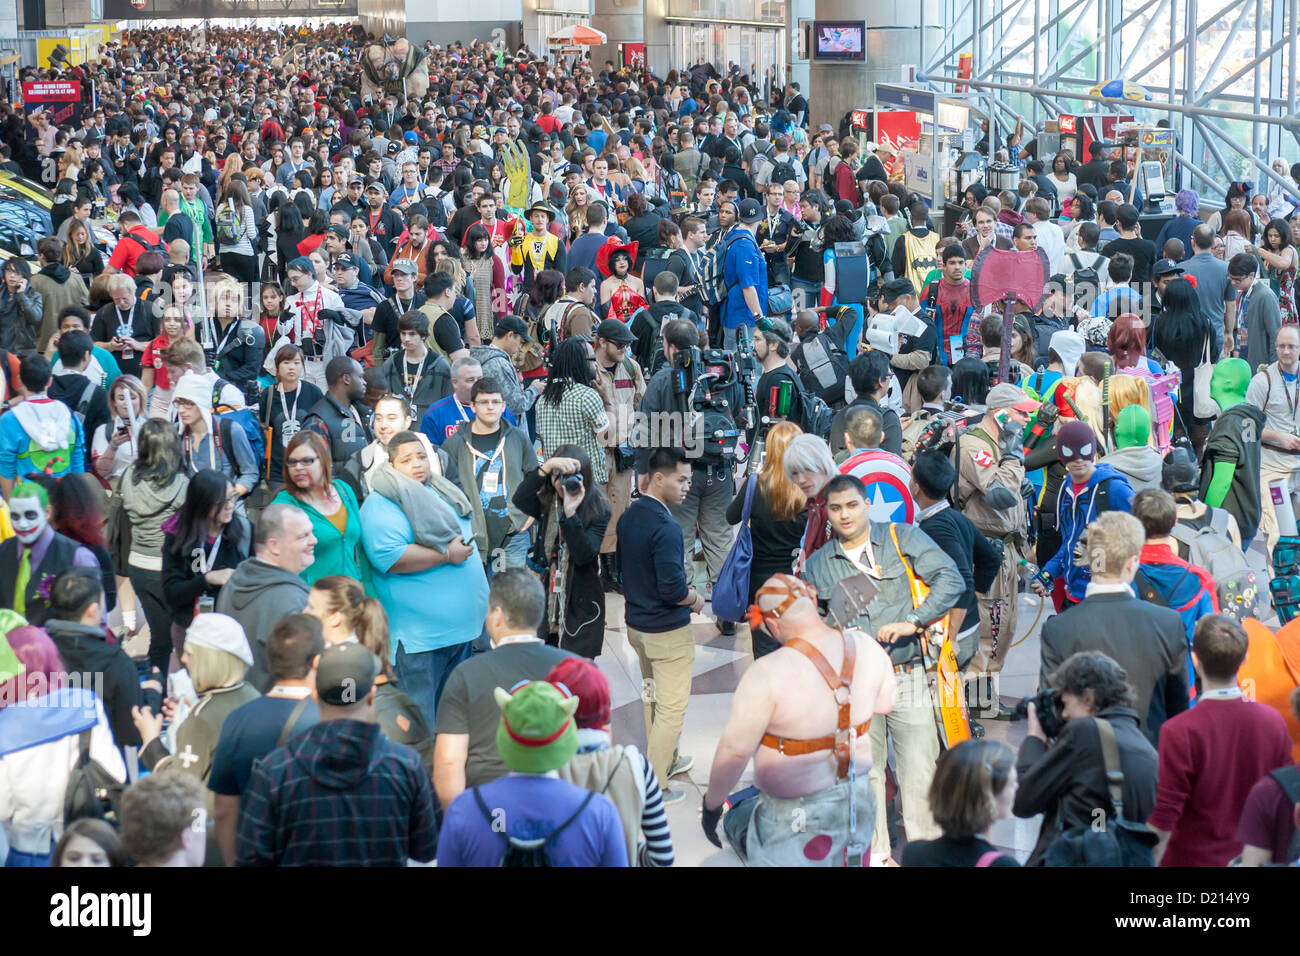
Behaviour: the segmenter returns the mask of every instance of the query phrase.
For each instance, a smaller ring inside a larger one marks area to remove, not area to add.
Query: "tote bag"
[[[716,618],[721,621],[739,621],[744,619],[748,604],[750,570],[753,554],[752,538],[749,523],[753,497],[759,474],[752,474],[749,478],[739,531],[719,573],[712,595],[712,608]]]
[[[1221,410],[1218,404],[1211,396],[1211,381],[1214,368],[1214,364],[1209,337],[1207,337],[1200,362],[1194,370],[1193,395],[1193,413],[1196,418],[1211,419],[1219,415]]]

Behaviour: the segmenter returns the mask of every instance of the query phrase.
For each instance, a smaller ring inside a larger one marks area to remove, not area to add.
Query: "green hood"
[[[1223,359],[1215,365],[1210,386],[1211,396],[1221,409],[1226,410],[1245,401],[1246,392],[1251,378],[1250,366],[1245,360],[1238,358]]]
[[[1138,405],[1129,405],[1119,412],[1114,429],[1116,449],[1147,445],[1151,432],[1151,418],[1145,407]]]

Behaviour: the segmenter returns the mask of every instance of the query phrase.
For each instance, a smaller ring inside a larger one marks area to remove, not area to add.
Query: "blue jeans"
[[[5,865],[8,868],[46,868],[51,866],[53,854],[52,850],[46,853],[38,854],[29,853],[10,849]]]
[[[428,651],[408,653],[399,642],[395,667],[399,687],[424,713],[428,725],[432,730],[435,721],[436,705],[450,672],[461,662],[469,658],[472,652],[473,640]]]

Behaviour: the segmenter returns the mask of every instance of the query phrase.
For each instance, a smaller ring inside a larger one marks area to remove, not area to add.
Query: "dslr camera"
[[[1066,722],[1062,714],[1063,703],[1059,693],[1054,689],[1048,688],[1039,691],[1036,695],[1022,700],[1014,710],[1014,719],[1022,719],[1027,717],[1029,703],[1034,705],[1039,723],[1045,735],[1050,739],[1056,739],[1063,732]]]

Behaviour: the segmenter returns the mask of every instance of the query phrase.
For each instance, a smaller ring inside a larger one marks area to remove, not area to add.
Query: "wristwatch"
[[[914,612],[905,618],[906,622],[913,625],[918,632],[923,631],[925,627],[924,622],[919,615]]]

